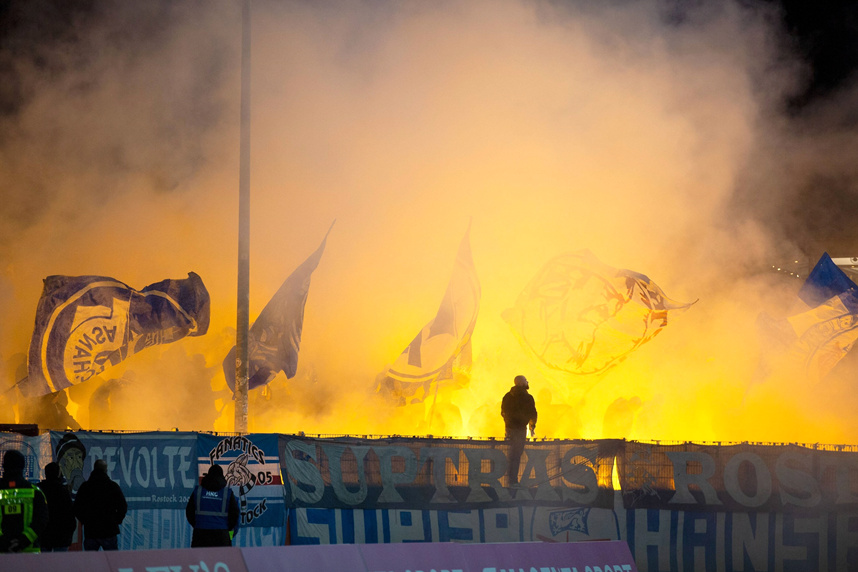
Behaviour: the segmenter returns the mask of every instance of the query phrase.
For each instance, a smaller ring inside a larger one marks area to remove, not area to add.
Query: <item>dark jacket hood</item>
[[[223,489],[227,484],[222,472],[214,471],[210,470],[202,479],[200,484],[205,489],[211,491],[217,491]]]

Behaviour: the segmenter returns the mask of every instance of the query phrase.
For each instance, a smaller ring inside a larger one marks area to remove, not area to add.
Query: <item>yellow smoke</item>
[[[505,0],[456,3],[351,4],[254,2],[252,51],[251,316],[253,320],[289,273],[311,253],[336,218],[307,301],[298,375],[289,381],[282,374],[250,399],[250,430],[319,433],[503,436],[499,402],[516,374],[527,374],[541,414],[536,433],[547,438],[627,437],[632,439],[854,441],[856,434],[846,382],[824,391],[804,386],[800,379],[759,378],[755,318],[762,309],[784,314],[796,289],[759,273],[774,257],[793,256],[794,246],[776,229],[765,228],[731,204],[740,181],[758,181],[755,166],[767,166],[770,204],[802,173],[778,173],[776,158],[795,153],[811,164],[819,149],[802,148],[770,109],[795,84],[788,54],[777,51],[775,19],[725,3],[682,26],[667,21],[648,3],[589,6]],[[235,338],[240,26],[237,4],[209,3],[173,8],[163,33],[114,45],[124,13],[95,25],[83,45],[88,59],[47,79],[33,68],[31,97],[18,113],[0,152],[10,210],[2,237],[0,353],[9,387],[28,344],[42,278],[52,274],[112,276],[136,288],[196,271],[213,297],[209,334],[148,350],[68,393],[74,416],[86,428],[232,430],[233,408],[220,366]],[[574,376],[545,368],[519,345],[501,316],[541,266],[556,255],[586,247],[607,264],[648,274],[673,300],[701,300],[619,366],[599,376]],[[375,379],[436,313],[469,219],[473,256],[484,294],[473,340],[473,364],[467,388],[442,387],[423,403],[393,409],[374,393]]]

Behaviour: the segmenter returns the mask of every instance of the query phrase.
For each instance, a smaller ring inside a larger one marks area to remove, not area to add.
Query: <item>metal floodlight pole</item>
[[[250,39],[251,11],[250,0],[244,0],[242,7],[241,93],[240,118],[239,224],[238,259],[237,304],[236,349],[235,407],[235,417],[234,430],[239,433],[248,433],[248,340],[249,318],[249,294],[250,190],[250,51]]]

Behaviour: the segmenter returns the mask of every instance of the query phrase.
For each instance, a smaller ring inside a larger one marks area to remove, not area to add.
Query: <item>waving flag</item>
[[[813,269],[797,295],[811,308],[806,311],[785,319],[776,319],[763,315],[759,321],[767,338],[770,354],[778,348],[785,349],[787,354],[767,356],[766,372],[773,370],[778,364],[792,371],[802,371],[808,381],[815,383],[821,381],[852,348],[858,338],[858,287],[832,260],[825,252]]]
[[[37,396],[55,392],[85,381],[147,347],[172,342],[188,336],[200,336],[207,332],[210,314],[210,298],[201,278],[191,271],[186,279],[160,281],[137,291],[113,278],[98,276],[51,276],[45,279],[43,291],[37,307],[35,326],[29,349],[29,377],[20,383],[21,392],[29,396]]]
[[[468,231],[460,244],[452,275],[436,316],[423,328],[389,368],[380,376],[378,390],[400,404],[420,402],[427,397],[432,383],[455,378],[457,372],[465,372],[470,367],[471,351],[471,338],[478,314],[481,291],[470,248]]]
[[[548,367],[576,374],[600,373],[622,361],[633,351],[656,336],[667,325],[669,313],[688,308],[694,303],[679,303],[667,298],[661,289],[645,275],[625,269],[616,269],[602,263],[587,250],[560,255],[548,262],[530,282],[518,298],[514,307],[502,313],[524,346]]]
[[[858,287],[841,268],[836,265],[827,252],[823,254],[808,276],[798,293],[799,298],[812,308],[818,306],[831,299],[849,291],[858,291]]]
[[[319,262],[324,250],[327,238],[327,233],[321,244],[285,281],[263,309],[259,316],[248,331],[248,390],[268,384],[282,370],[289,379],[296,375],[303,323],[304,310],[309,291],[311,277]],[[234,392],[236,371],[236,349],[234,346],[223,362],[224,373],[229,386]]]

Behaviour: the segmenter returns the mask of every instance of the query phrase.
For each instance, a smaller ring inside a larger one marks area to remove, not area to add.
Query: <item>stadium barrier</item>
[[[604,542],[475,544],[435,543],[373,545],[347,545],[235,548],[220,548],[29,554],[0,555],[0,564],[4,569],[22,572],[41,572],[45,570],[61,570],[65,572],[307,572],[341,572],[345,570],[352,572],[497,572],[505,571],[574,572],[637,572],[626,542],[620,541]]]

